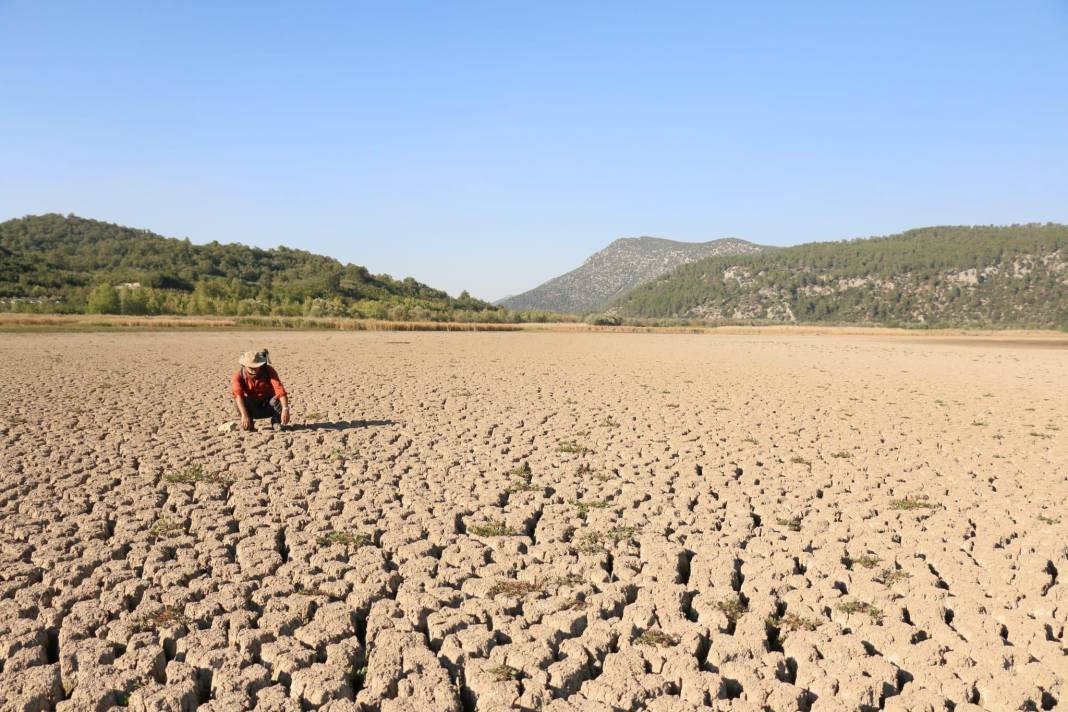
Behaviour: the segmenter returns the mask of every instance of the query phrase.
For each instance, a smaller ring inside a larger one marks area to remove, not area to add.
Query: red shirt
[[[252,378],[247,375],[243,366],[232,376],[232,392],[235,397],[248,398],[258,401],[267,400],[273,396],[279,398],[287,394],[276,371],[271,366],[267,365],[262,368],[262,377],[257,379]]]

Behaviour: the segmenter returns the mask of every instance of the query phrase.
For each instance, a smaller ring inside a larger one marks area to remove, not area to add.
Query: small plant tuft
[[[185,531],[181,523],[164,517],[159,517],[149,530],[149,534],[159,537],[170,536]]]
[[[869,616],[873,622],[879,623],[883,620],[884,614],[880,609],[869,603],[853,600],[838,604],[837,609],[842,612],[848,615],[859,614],[865,614]]]
[[[602,427],[615,428],[620,427],[620,423],[614,420],[611,416],[607,416],[601,423]]]
[[[559,440],[557,446],[557,452],[571,454],[585,454],[593,452],[585,446],[573,439],[571,440]]]
[[[1062,521],[1060,517],[1049,517],[1042,514],[1038,514],[1035,518],[1042,523],[1051,525],[1054,524],[1058,524]]]
[[[520,598],[535,592],[541,591],[541,587],[535,583],[528,582],[509,579],[500,579],[490,588],[487,594],[492,598],[502,595],[516,598]]]
[[[366,652],[359,655],[351,661],[348,671],[348,678],[354,690],[359,690],[363,688],[367,674],[367,663]]]
[[[488,672],[496,682],[503,682],[517,680],[522,676],[522,671],[516,668],[503,664],[491,668]]]
[[[609,479],[609,475],[603,472],[595,472],[592,467],[592,466],[587,463],[580,463],[576,471],[576,476],[590,476],[599,481],[604,482]]]
[[[581,553],[598,553],[604,551],[604,542],[601,534],[597,532],[587,532],[580,536],[579,540],[575,545],[577,550]]]
[[[608,507],[608,502],[605,500],[600,500],[584,501],[571,499],[568,503],[577,508],[580,519],[586,519],[590,509],[602,509]]]
[[[933,509],[938,507],[938,505],[930,502],[926,495],[922,495],[917,497],[908,497],[900,499],[891,500],[890,506],[892,510],[904,510],[906,511],[920,509]]]
[[[575,596],[561,606],[560,610],[574,610],[588,607],[590,605],[588,600],[579,596]]]
[[[535,492],[542,491],[543,488],[528,481],[519,480],[521,481],[516,481],[509,485],[504,491],[508,494],[512,494],[522,492]]]
[[[779,630],[779,639],[782,640],[788,635],[799,630],[812,631],[816,630],[824,621],[819,620],[803,618],[793,613],[788,612],[781,616],[772,616],[766,619],[766,626]]]
[[[831,458],[844,459],[849,459],[853,456],[850,452],[843,450],[837,452],[831,453]]]
[[[324,597],[332,599],[334,598],[320,589],[317,585],[306,586],[298,581],[295,585],[295,590],[298,594],[313,597]]]
[[[520,533],[512,527],[508,526],[504,520],[494,520],[484,524],[468,525],[467,532],[475,536],[485,537],[508,536],[516,536]]]
[[[802,517],[793,517],[791,518],[777,518],[776,522],[779,526],[783,526],[792,531],[797,532],[801,531]]]
[[[169,472],[163,475],[161,479],[165,482],[170,483],[182,484],[203,482],[216,483],[228,482],[228,480],[220,474],[212,472],[206,472],[201,465],[195,464],[176,472]]]
[[[747,610],[747,607],[741,603],[741,601],[735,598],[729,598],[717,601],[714,605],[715,609],[723,613],[731,624],[735,624]]]
[[[528,480],[533,476],[532,469],[528,461],[523,461],[523,463],[509,471],[507,474],[514,477],[519,477]]]
[[[580,575],[572,573],[564,576],[558,576],[550,581],[550,585],[556,588],[574,586],[585,582],[585,579]]]
[[[910,578],[910,574],[904,571],[890,568],[884,568],[875,579],[878,582],[888,588],[891,588],[898,583]]]
[[[342,545],[347,548],[356,549],[372,543],[372,537],[368,534],[346,530],[341,530],[332,532],[318,538],[317,541],[318,546],[325,547],[336,545]]]
[[[533,473],[528,462],[524,461],[521,465],[511,470],[508,474],[519,479],[515,481],[506,488],[505,493],[510,494],[521,492],[530,492],[541,491],[543,488],[531,483]]]
[[[869,553],[859,557],[853,557],[847,554],[842,559],[842,563],[850,570],[857,565],[867,569],[872,569],[882,561],[880,557]]]
[[[635,528],[631,526],[618,525],[611,528],[604,533],[605,538],[615,543],[622,541],[631,539],[635,532]]]
[[[128,707],[130,703],[130,699],[133,693],[144,686],[145,682],[138,680],[132,683],[128,689],[115,695],[116,705],[120,707]]]
[[[812,464],[811,461],[804,458],[800,456],[793,456],[790,460],[791,463],[796,464],[803,465],[810,468]]]
[[[191,626],[191,620],[185,616],[181,608],[173,606],[165,606],[153,613],[140,615],[132,621],[132,626],[135,632],[152,632],[173,626]]]
[[[658,629],[647,629],[633,641],[639,645],[643,645],[659,647],[675,647],[679,642],[677,637],[668,634]]]
[[[632,538],[635,532],[635,527],[619,525],[602,532],[586,532],[579,539],[575,548],[582,553],[598,553],[604,550],[606,542],[618,543]]]

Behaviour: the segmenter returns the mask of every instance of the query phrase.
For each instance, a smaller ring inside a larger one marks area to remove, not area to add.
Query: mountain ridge
[[[684,242],[649,236],[618,238],[585,259],[580,266],[524,292],[499,300],[494,304],[515,310],[543,310],[570,313],[580,313],[598,310],[628,291],[679,266],[700,258],[716,255],[758,252],[769,248],[735,238],[724,238],[703,242]]]

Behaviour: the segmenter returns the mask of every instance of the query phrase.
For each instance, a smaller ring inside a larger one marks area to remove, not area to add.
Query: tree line
[[[49,214],[0,222],[0,301],[11,311],[66,313],[339,317],[403,320],[506,321],[548,321],[555,316],[547,312],[514,313],[470,296],[466,291],[455,297],[410,278],[396,279],[388,275],[373,275],[363,266],[341,263],[331,258],[285,247],[266,249],[214,242],[200,245],[114,224],[72,216]]]

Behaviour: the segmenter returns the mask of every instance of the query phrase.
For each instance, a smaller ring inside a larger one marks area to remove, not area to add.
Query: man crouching
[[[242,431],[254,431],[254,420],[270,418],[272,424],[279,423],[285,425],[289,423],[290,417],[287,394],[275,369],[269,365],[268,351],[265,349],[258,352],[246,352],[238,359],[241,367],[232,377],[232,391],[235,404],[240,414]]]

